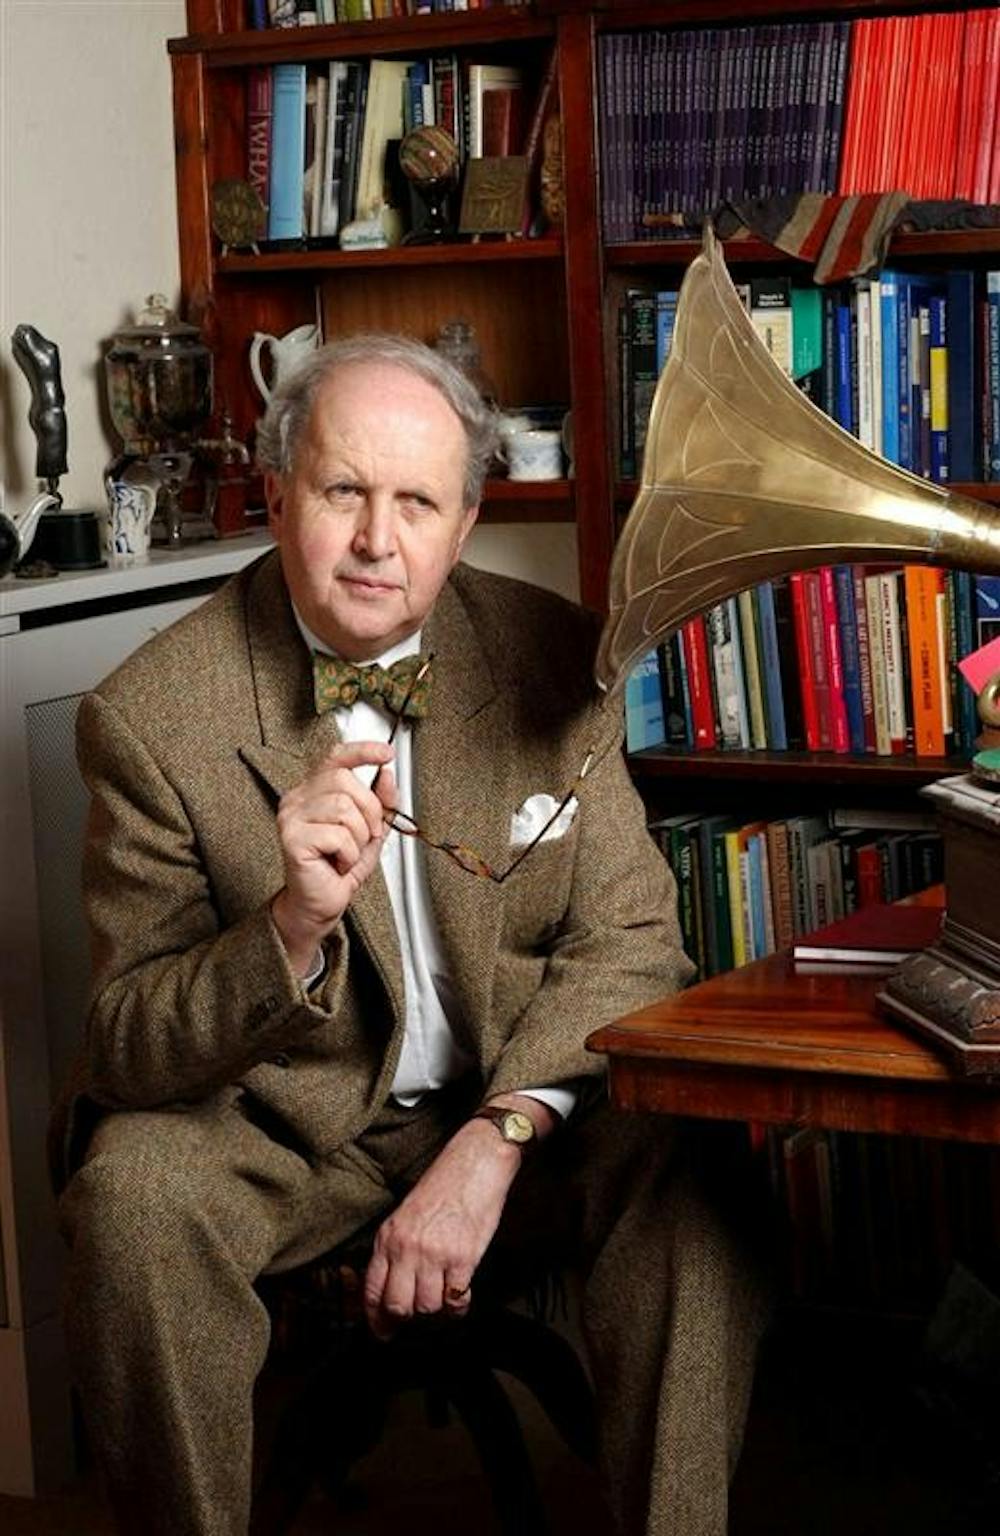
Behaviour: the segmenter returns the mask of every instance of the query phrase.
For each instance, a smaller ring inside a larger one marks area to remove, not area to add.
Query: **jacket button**
[[[272,1064],[285,1069],[291,1065],[291,1059],[285,1052],[278,1052],[270,1058]]]

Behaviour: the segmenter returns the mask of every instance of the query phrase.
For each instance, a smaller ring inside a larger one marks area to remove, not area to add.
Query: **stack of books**
[[[678,908],[685,949],[701,979],[794,946],[828,924],[854,916],[861,925],[878,925],[870,911],[941,883],[943,865],[941,840],[930,814],[836,810],[824,816],[806,813],[774,820],[745,820],[735,815],[683,813],[653,821],[649,828],[672,868],[678,888]]]
[[[644,657],[625,683],[627,746],[631,753],[664,746],[682,750],[807,750],[859,755],[941,757],[972,754],[979,731],[975,692],[962,678],[957,663],[1000,635],[1000,578],[925,566],[890,568],[838,565],[772,579],[708,609]]]
[[[599,39],[598,83],[603,235],[611,243],[659,236],[672,216],[703,213],[724,201],[739,202],[807,192],[847,194],[902,190],[912,197],[1000,202],[1000,140],[995,132],[1000,92],[1000,11],[993,9],[849,20],[776,22],[725,28],[609,33]]]

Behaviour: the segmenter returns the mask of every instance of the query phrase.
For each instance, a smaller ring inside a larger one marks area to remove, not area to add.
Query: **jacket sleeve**
[[[676,908],[676,890],[671,870],[646,829],[645,807],[630,780],[621,750],[621,727],[616,719],[599,751],[598,765],[581,786],[578,836],[571,893],[565,919],[549,950],[546,967],[537,990],[516,1023],[488,1083],[487,1096],[534,1085],[557,1083],[604,1071],[603,1059],[585,1050],[586,1037],[599,1026],[676,990],[690,979],[695,969],[683,952]]]
[[[207,1096],[330,1018],[327,1010],[310,1003],[290,966],[266,904],[228,925],[221,922],[200,849],[182,799],[147,748],[110,702],[91,694],[81,703],[77,736],[79,765],[92,796],[84,853],[84,898],[92,945],[92,979],[85,1044],[85,1087],[89,1096],[106,1107],[144,1107]],[[330,966],[337,971],[345,935],[335,932],[330,943]]]

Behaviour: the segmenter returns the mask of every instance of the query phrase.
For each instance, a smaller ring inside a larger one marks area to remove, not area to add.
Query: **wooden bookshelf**
[[[575,480],[526,485],[497,480],[487,486],[482,516],[496,522],[574,522],[577,533],[580,591],[585,605],[603,610],[615,538],[638,483],[616,475],[614,306],[625,286],[667,275],[674,284],[699,248],[697,241],[653,238],[613,244],[603,236],[600,183],[599,50],[605,34],[917,12],[937,8],[916,0],[885,6],[853,0],[683,0],[679,3],[557,0],[298,29],[253,31],[246,26],[246,0],[187,0],[188,35],[172,42],[182,289],[187,309],[202,318],[216,350],[219,393],[242,436],[250,434],[260,406],[247,366],[248,341],[256,329],[278,333],[322,315],[328,336],[374,326],[410,330],[429,339],[443,320],[463,317],[476,327],[485,366],[503,405],[565,403],[573,409]],[[244,173],[246,75],[250,68],[292,60],[427,55],[447,51],[481,59],[518,60],[536,82],[554,49],[563,137],[564,225],[539,239],[459,241],[440,246],[345,252],[330,246],[222,253],[207,220],[212,181]],[[758,781],[875,784],[911,792],[939,773],[958,771],[960,763],[755,752],[691,756],[664,750],[635,762],[643,781],[710,778],[718,784]],[[896,235],[890,258],[912,266],[985,265],[1000,254],[1000,229]],[[804,277],[808,268],[759,239],[727,240],[726,257],[738,273],[780,268]],[[961,492],[1000,506],[1000,483],[957,485]]]

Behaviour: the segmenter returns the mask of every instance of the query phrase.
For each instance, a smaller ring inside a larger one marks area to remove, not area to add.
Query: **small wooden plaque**
[[[529,173],[528,160],[526,156],[471,158],[466,165],[459,229],[462,234],[504,234],[519,233],[522,225]]]

